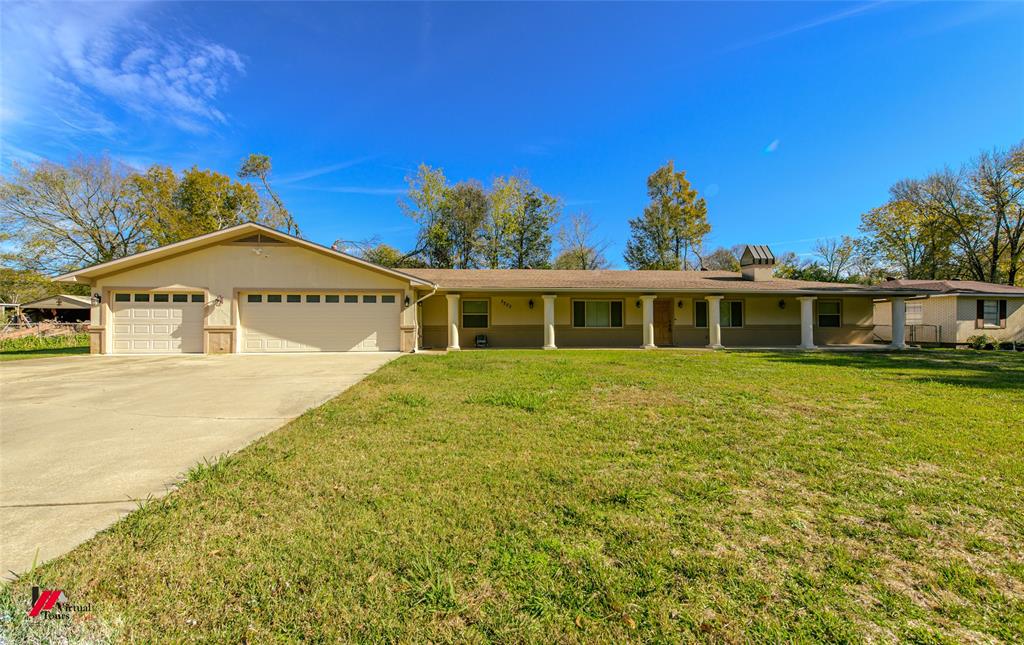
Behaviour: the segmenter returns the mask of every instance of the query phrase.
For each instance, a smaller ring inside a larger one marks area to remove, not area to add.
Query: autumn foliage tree
[[[704,238],[711,230],[707,217],[707,202],[699,196],[686,178],[685,171],[676,171],[672,160],[656,171],[647,179],[647,190],[650,201],[640,216],[629,221],[631,237],[627,243],[625,253],[625,261],[632,269],[665,269],[672,270],[698,268],[702,265],[700,254]]]

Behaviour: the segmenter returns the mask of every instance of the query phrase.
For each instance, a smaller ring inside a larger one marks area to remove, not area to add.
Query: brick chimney
[[[773,276],[775,257],[767,245],[745,245],[740,258],[742,277],[747,280],[758,281],[771,280]]]

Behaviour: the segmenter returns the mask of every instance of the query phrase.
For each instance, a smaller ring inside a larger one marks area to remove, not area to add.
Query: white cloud
[[[776,138],[769,143],[764,149],[764,153],[772,153],[776,152],[780,144],[780,140]]]
[[[187,34],[158,31],[144,20],[145,5],[112,3],[92,4],[63,3],[54,4],[6,4],[2,28],[3,100],[2,120],[6,129],[9,124],[46,129],[72,138],[81,132],[114,137],[118,129],[115,123],[118,110],[169,123],[188,132],[203,132],[228,120],[216,103],[232,80],[246,70],[241,56],[230,48]]]

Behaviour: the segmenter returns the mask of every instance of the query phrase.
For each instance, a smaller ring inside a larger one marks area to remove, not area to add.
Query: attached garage
[[[205,296],[201,293],[115,292],[112,305],[113,325],[113,353],[128,354],[203,353],[203,328]]]
[[[255,223],[245,223],[59,276],[60,280],[90,285],[90,351],[104,354],[332,352],[415,351],[417,339],[417,289],[435,289],[434,283]]]
[[[283,352],[350,351],[399,351],[401,343],[399,295],[395,293],[369,293],[260,291],[243,293],[239,301],[242,339],[241,351],[249,353]]]

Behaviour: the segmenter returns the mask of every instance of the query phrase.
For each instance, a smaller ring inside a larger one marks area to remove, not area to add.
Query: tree
[[[272,168],[270,156],[255,153],[251,153],[248,158],[244,160],[238,172],[239,179],[258,179],[267,195],[270,201],[265,207],[268,219],[280,222],[285,232],[296,236],[300,235],[299,227],[279,196],[270,186],[269,179]]]
[[[824,274],[824,281],[831,282],[839,282],[842,277],[847,275],[856,262],[858,248],[856,240],[848,236],[844,236],[840,239],[817,240],[812,248],[813,253],[820,261],[820,267]]]
[[[592,240],[596,227],[585,212],[579,212],[573,215],[559,229],[557,236],[559,250],[553,264],[553,268],[560,269],[593,270],[606,269],[609,265],[604,253],[608,242]]]
[[[368,245],[360,249],[358,253],[359,257],[379,265],[392,268],[414,268],[423,267],[424,263],[420,260],[403,253],[396,248],[387,244],[381,243]]]
[[[446,210],[446,198],[449,187],[443,170],[420,164],[415,175],[407,178],[408,191],[405,198],[398,201],[403,211],[420,225],[416,248],[412,253],[421,257],[427,266],[438,268],[450,268],[454,265],[452,243],[449,227],[445,220]]]
[[[128,186],[131,170],[113,162],[108,157],[75,159],[66,166],[44,160],[30,168],[14,163],[12,179],[0,179],[0,205],[3,211],[3,231],[18,249],[9,259],[20,268],[51,274],[108,261],[144,250],[149,244],[148,214],[139,208]]]
[[[1005,277],[1006,284],[1015,285],[1024,248],[1024,160],[1024,142],[1006,151],[983,152],[974,162],[968,176],[968,183],[989,229],[988,256],[987,268],[989,281],[994,282],[1000,277]]]
[[[480,232],[487,217],[489,205],[488,197],[481,184],[473,179],[453,185],[446,191],[442,205],[442,217],[440,221],[444,228],[451,252],[451,268],[461,269],[477,267]]]
[[[920,182],[903,181],[890,188],[890,200],[884,205],[871,210],[861,216],[860,230],[868,236],[866,241],[872,252],[887,272],[909,279],[941,279],[950,276],[952,240],[927,203]]]
[[[262,221],[272,226],[286,224],[275,217],[280,214],[264,213],[261,207],[259,195],[252,186],[232,180],[223,174],[194,167],[177,176],[170,167],[152,166],[145,174],[132,176],[130,183],[134,190],[133,197],[139,208],[148,214],[146,225],[153,244],[164,245],[249,221]]]
[[[502,246],[502,267],[515,269],[546,268],[550,267],[552,241],[551,228],[558,217],[560,203],[558,199],[530,186],[522,191],[518,201],[520,205],[514,212],[514,216],[506,229],[504,242]]]
[[[712,230],[707,221],[707,209],[705,199],[697,197],[697,191],[692,189],[683,171],[675,172],[674,162],[670,161],[656,171],[647,179],[647,192],[651,201],[641,216],[630,220],[631,238],[627,243],[625,257],[627,264],[634,269],[687,269],[701,266],[701,250],[704,237]]]
[[[718,247],[703,258],[703,269],[710,270],[731,271],[735,272],[740,270],[739,260],[735,251],[724,247]]]

